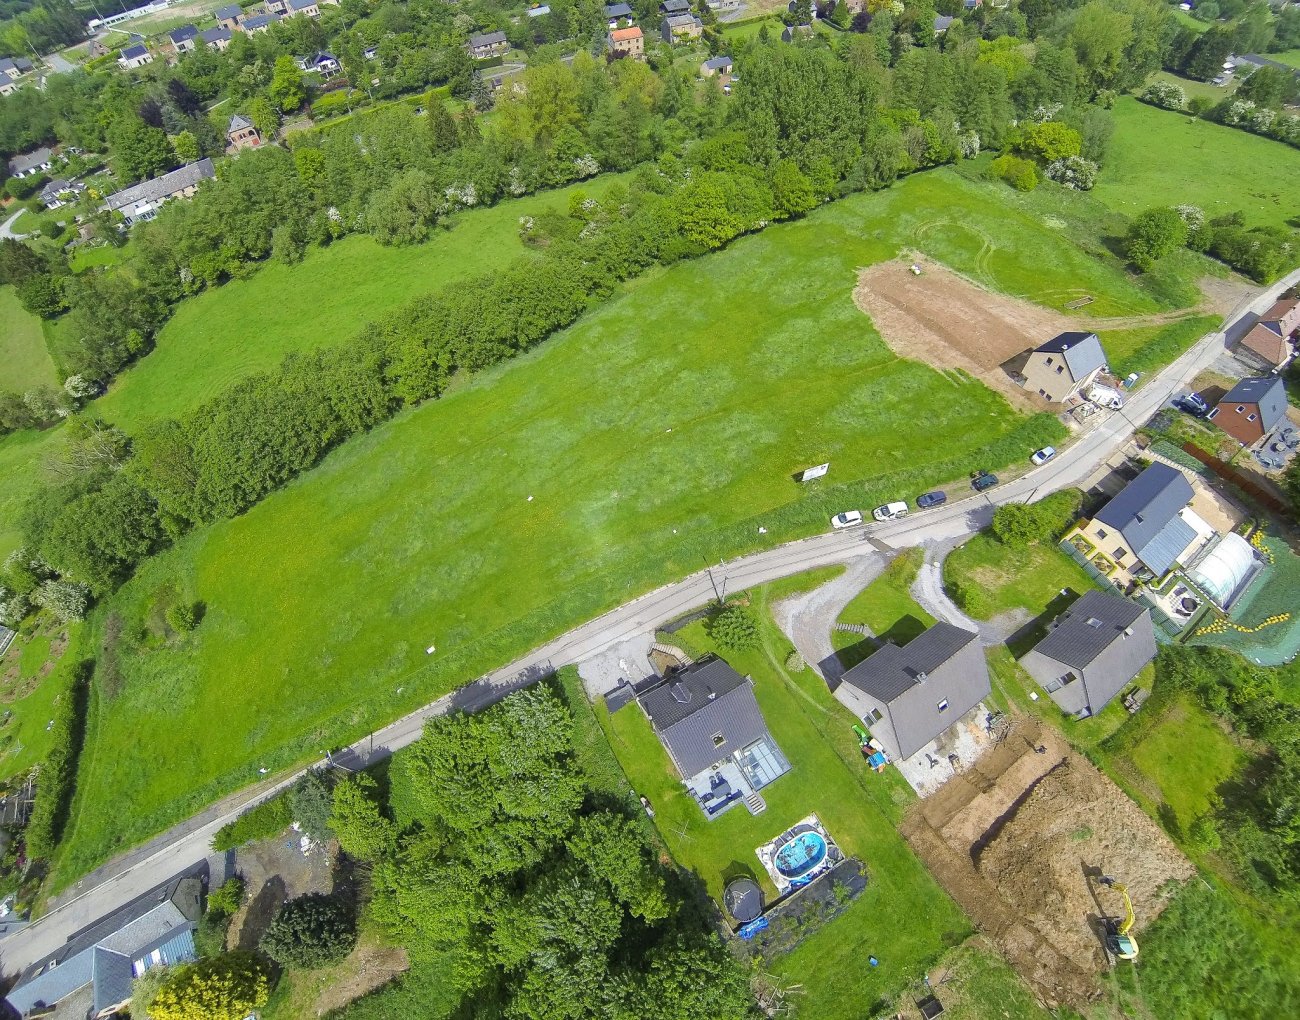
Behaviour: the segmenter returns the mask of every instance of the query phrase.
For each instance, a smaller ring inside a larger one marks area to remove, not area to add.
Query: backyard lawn
[[[970,616],[986,620],[1009,610],[1026,610],[1035,617],[1045,612],[1065,587],[1080,594],[1094,587],[1094,582],[1080,566],[1051,542],[1036,543],[1026,548],[1016,548],[1004,544],[988,532],[980,532],[948,555],[943,567],[944,585],[965,587],[981,592],[983,597],[974,604],[965,607]]]
[[[28,389],[40,386],[59,386],[62,380],[56,378],[55,368],[46,347],[40,319],[24,310],[12,285],[0,286],[0,366],[4,367],[0,375],[0,388],[21,394]]]
[[[936,622],[911,596],[910,587],[916,576],[924,556],[924,551],[918,547],[903,551],[881,575],[854,598],[839,616],[838,623],[866,625],[875,637],[891,640],[900,645],[905,644]],[[832,632],[831,639],[839,660],[847,670],[871,654],[875,646],[873,642],[853,632],[836,630]]]
[[[1132,217],[1154,206],[1185,202],[1201,206],[1210,217],[1241,210],[1249,225],[1284,225],[1294,214],[1294,182],[1300,171],[1300,153],[1285,144],[1239,130],[1146,105],[1131,97],[1121,97],[1114,106],[1115,129],[1109,156],[1092,194],[1118,211]]]
[[[1194,316],[1187,319],[1165,325],[1106,331],[1102,338],[1111,370],[1122,379],[1132,373],[1149,375],[1176,359],[1207,333],[1217,330],[1223,320],[1217,316]]]
[[[832,512],[964,477],[975,465],[999,466],[1059,436],[1057,422],[1023,418],[984,386],[894,356],[851,301],[857,269],[911,246],[996,286],[1057,305],[1085,288],[1115,310],[1146,311],[1162,306],[1112,259],[1094,258],[1078,246],[1079,232],[1043,228],[1040,207],[1003,204],[1006,188],[942,171],[914,176],[887,192],[855,196],[743,240],[715,255],[648,274],[534,352],[490,371],[342,447],[316,469],[240,517],[193,533],[148,563],[97,613],[97,642],[107,614],[122,616],[122,692],[93,711],[75,813],[58,878],[63,881],[258,775],[364,733],[634,595],[724,557],[820,530]],[[181,643],[147,651],[134,643],[161,592],[175,590],[207,604],[205,622]],[[797,488],[790,473],[827,460],[834,464],[826,481]],[[146,754],[137,736],[153,734]]]
[[[760,648],[724,656],[739,672],[754,677],[756,695],[773,737],[793,766],[790,772],[762,790],[768,810],[754,817],[740,805],[709,822],[686,792],[643,712],[633,703],[610,717],[599,709],[613,748],[638,793],[646,795],[655,807],[657,826],[678,864],[696,874],[717,901],[727,880],[743,873],[761,881],[769,899],[776,893],[754,850],[810,813],[816,812],[842,850],[864,862],[870,881],[866,891],[839,917],[815,933],[772,967],[781,979],[803,984],[798,1014],[827,1020],[854,1020],[869,1013],[880,998],[898,992],[969,931],[968,923],[895,830],[904,806],[913,796],[895,769],[876,775],[863,762],[851,729],[853,717],[834,700],[819,677],[810,668],[790,675],[782,666],[792,648],[771,621],[770,605],[810,582],[802,576],[754,590],[751,611],[763,630]],[[712,648],[703,622],[695,622],[683,632],[691,644],[705,651]],[[882,961],[878,970],[865,965],[868,954]]]

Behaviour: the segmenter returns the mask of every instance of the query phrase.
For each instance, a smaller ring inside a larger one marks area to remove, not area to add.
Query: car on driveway
[[[923,494],[916,499],[916,504],[919,509],[927,509],[941,505],[946,502],[946,494],[942,491],[935,491],[928,492]]]
[[[908,509],[906,502],[900,501],[887,504],[876,508],[873,512],[873,517],[878,521],[885,521],[894,520],[906,516]]]
[[[1031,462],[1037,466],[1041,466],[1056,456],[1057,452],[1054,447],[1048,446],[1037,451],[1031,455]]]
[[[1196,392],[1191,392],[1177,398],[1174,402],[1176,407],[1196,417],[1203,417],[1209,413],[1210,408],[1207,402]]]
[[[834,529],[843,529],[852,527],[862,525],[864,520],[863,515],[860,511],[853,510],[844,512],[834,515],[831,519],[831,524]]]
[[[984,492],[1000,483],[996,475],[986,472],[980,472],[972,478],[971,486],[977,492]]]

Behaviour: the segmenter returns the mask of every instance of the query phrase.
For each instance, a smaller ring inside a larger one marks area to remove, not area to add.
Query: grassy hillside
[[[56,378],[55,368],[45,344],[40,320],[23,309],[12,286],[0,286],[0,367],[0,388],[20,393],[35,386],[57,386],[62,382]]]
[[[57,431],[24,431],[0,438],[0,560],[20,544],[21,536],[18,526],[18,514],[29,493],[34,489],[41,477],[41,462],[51,451],[57,441]]]
[[[181,304],[158,338],[156,349],[113,384],[109,393],[96,404],[99,415],[130,432],[149,419],[184,414],[243,376],[276,364],[289,352],[343,343],[365,324],[406,301],[451,282],[501,266],[528,251],[518,237],[518,219],[554,205],[566,210],[573,191],[600,194],[619,178],[612,175],[581,185],[462,213],[426,244],[412,247],[383,247],[367,236],[352,235],[324,249],[313,249],[297,267],[268,262],[248,280],[231,282]]]
[[[851,301],[858,268],[915,246],[973,276],[1057,305],[1084,290],[1109,310],[1143,310],[1160,306],[1112,261],[1096,260],[1075,245],[1081,231],[1043,228],[1038,206],[1004,202],[1008,190],[945,171],[914,177],[886,193],[854,197],[739,242],[723,253],[648,275],[534,353],[492,371],[340,449],[319,468],[237,520],[198,532],[147,565],[99,614],[121,616],[120,693],[97,703],[78,791],[78,809],[60,873],[65,878],[254,776],[259,766],[285,764],[402,713],[641,591],[735,552],[822,529],[830,512],[964,475],[976,463],[1017,460],[1041,438],[999,397],[979,384],[894,357]],[[196,634],[169,645],[148,624],[177,593],[205,602],[208,614]],[[834,465],[825,486],[796,487],[790,473],[828,459]]]
[[[1294,148],[1247,132],[1145,105],[1130,97],[1119,98],[1113,110],[1116,126],[1109,159],[1092,194],[1116,210],[1131,216],[1153,206],[1182,202],[1200,205],[1210,217],[1240,210],[1251,225],[1282,225],[1295,214],[1295,179],[1300,170],[1300,153]]]

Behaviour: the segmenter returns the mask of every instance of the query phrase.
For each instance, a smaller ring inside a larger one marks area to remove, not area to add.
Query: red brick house
[[[1238,357],[1263,371],[1278,372],[1294,357],[1293,341],[1300,327],[1300,297],[1292,297],[1279,300],[1264,314],[1256,325],[1242,338],[1237,351]]]
[[[1251,447],[1269,433],[1286,416],[1287,398],[1282,379],[1275,377],[1243,379],[1226,394],[1208,416],[1218,427],[1245,447]]]
[[[230,121],[227,133],[227,144],[226,151],[231,154],[245,148],[259,147],[262,143],[259,132],[250,119],[240,114],[235,114]]]

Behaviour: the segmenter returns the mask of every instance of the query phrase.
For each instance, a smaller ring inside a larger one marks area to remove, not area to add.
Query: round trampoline
[[[749,878],[741,877],[733,880],[725,887],[723,899],[728,912],[741,924],[747,924],[760,916],[763,907],[762,892],[758,884]]]

